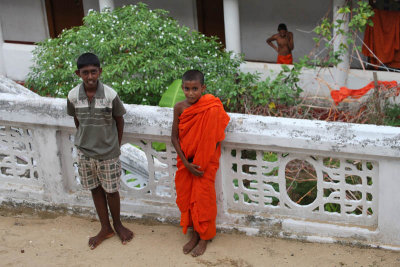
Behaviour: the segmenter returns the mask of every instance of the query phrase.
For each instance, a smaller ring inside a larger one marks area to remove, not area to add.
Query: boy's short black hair
[[[197,70],[188,70],[183,74],[182,79],[183,82],[188,81],[199,81],[201,85],[204,85],[204,75],[201,71]]]
[[[81,55],[80,55],[77,61],[77,66],[78,70],[86,66],[90,66],[89,65],[93,66],[100,67],[100,63],[99,59],[95,54],[91,53],[85,53]]]
[[[287,32],[287,28],[286,24],[282,23],[278,25],[278,31],[282,30],[286,30]]]

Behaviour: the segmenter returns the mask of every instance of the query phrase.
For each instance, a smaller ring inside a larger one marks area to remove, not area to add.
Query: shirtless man
[[[278,29],[278,33],[273,35],[269,38],[266,40],[267,44],[271,46],[273,48],[278,52],[277,64],[292,64],[293,60],[291,51],[294,49],[293,34],[292,32],[288,32],[285,24],[279,24]],[[276,40],[277,46],[272,42]]]

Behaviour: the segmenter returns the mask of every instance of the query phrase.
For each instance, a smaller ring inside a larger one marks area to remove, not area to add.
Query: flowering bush
[[[168,16],[168,12],[163,10],[149,10],[145,4],[141,3],[137,5],[131,5],[104,12],[90,12],[84,19],[84,25],[65,31],[57,38],[41,42],[33,52],[33,58],[34,64],[26,82],[27,86],[33,88],[43,95],[64,97],[75,86],[80,83],[80,79],[74,73],[78,56],[85,52],[93,52],[99,56],[103,68],[102,81],[115,89],[125,103],[157,105],[163,93],[174,80],[179,79],[187,69],[198,69],[204,72],[208,92],[220,97],[228,110],[233,111],[246,111],[248,106],[255,105],[265,105],[272,101],[276,102],[297,99],[300,89],[291,85],[283,86],[283,77],[279,76],[279,81],[273,80],[260,83],[258,74],[243,73],[238,69],[243,59],[223,50],[220,43],[214,38],[209,38],[198,32],[183,26],[179,26],[177,22]]]
[[[175,79],[179,79],[184,72],[189,69],[198,69],[203,71],[205,75],[208,91],[217,95],[223,95],[223,91],[235,88],[235,77],[242,59],[222,50],[221,45],[213,38],[207,37],[200,33],[178,25],[177,21],[169,17],[167,11],[161,10],[149,10],[145,4],[141,3],[137,5],[131,5],[104,12],[90,12],[84,19],[84,25],[63,32],[58,38],[50,39],[40,43],[34,51],[34,64],[27,80],[27,85],[39,91],[41,95],[60,96],[66,96],[69,91],[81,81],[75,74],[77,56],[85,52],[93,52],[99,56],[103,68],[102,81],[115,89],[126,103],[157,105],[162,94]]]

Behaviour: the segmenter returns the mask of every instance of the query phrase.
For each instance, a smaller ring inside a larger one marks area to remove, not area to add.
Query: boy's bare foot
[[[104,230],[103,229],[95,236],[90,238],[88,242],[88,244],[91,250],[95,249],[98,245],[100,245],[104,240],[109,238],[115,235],[114,231],[112,229]]]
[[[197,245],[194,249],[191,254],[194,258],[195,257],[202,255],[206,250],[208,242],[208,240],[203,240],[201,238]]]
[[[127,244],[127,243],[133,239],[134,235],[134,233],[130,230],[122,225],[123,224],[117,224],[119,225],[114,225],[114,228],[120,238],[123,245]]]
[[[190,241],[184,245],[183,249],[183,253],[186,254],[187,254],[193,250],[193,248],[195,248],[198,243],[200,239],[199,234],[195,231],[193,231],[192,236]]]

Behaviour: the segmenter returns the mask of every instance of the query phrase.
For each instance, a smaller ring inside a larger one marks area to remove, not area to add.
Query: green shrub
[[[102,12],[90,12],[84,19],[84,25],[65,31],[57,38],[41,42],[33,52],[33,58],[34,64],[26,82],[27,86],[36,90],[42,95],[65,97],[72,88],[80,83],[80,79],[74,73],[77,57],[84,52],[93,52],[99,56],[103,68],[102,81],[115,89],[125,103],[157,105],[168,86],[188,69],[198,69],[204,72],[208,92],[220,97],[229,111],[240,111],[244,105],[254,106],[267,104],[271,101],[286,101],[289,96],[289,102],[293,102],[292,98],[298,96],[296,88],[294,96],[292,86],[285,86],[285,77],[278,75],[278,80],[268,80],[258,84],[259,75],[242,73],[238,68],[244,59],[223,50],[220,43],[214,38],[209,38],[198,32],[183,26],[179,26],[177,22],[168,16],[168,12],[163,10],[149,10],[145,4],[141,3],[137,5],[130,5],[110,11]]]
[[[27,85],[39,91],[41,95],[60,96],[66,96],[69,90],[80,82],[79,77],[75,76],[76,60],[79,55],[85,52],[93,52],[99,56],[103,69],[102,80],[113,87],[125,102],[130,103],[158,105],[161,95],[174,80],[180,78],[184,71],[194,68],[202,70],[205,74],[208,88],[211,93],[217,93],[224,88],[231,87],[234,82],[233,76],[237,73],[242,59],[222,50],[220,43],[216,42],[215,38],[209,38],[200,33],[178,25],[177,21],[169,17],[167,11],[161,10],[151,10],[143,3],[118,8],[111,12],[90,12],[84,19],[84,25],[65,31],[57,38],[41,42],[34,51],[34,65],[28,77]]]
[[[385,125],[394,126],[400,126],[400,105],[398,104],[391,104],[387,103],[385,106],[384,111],[385,115],[384,122]]]

